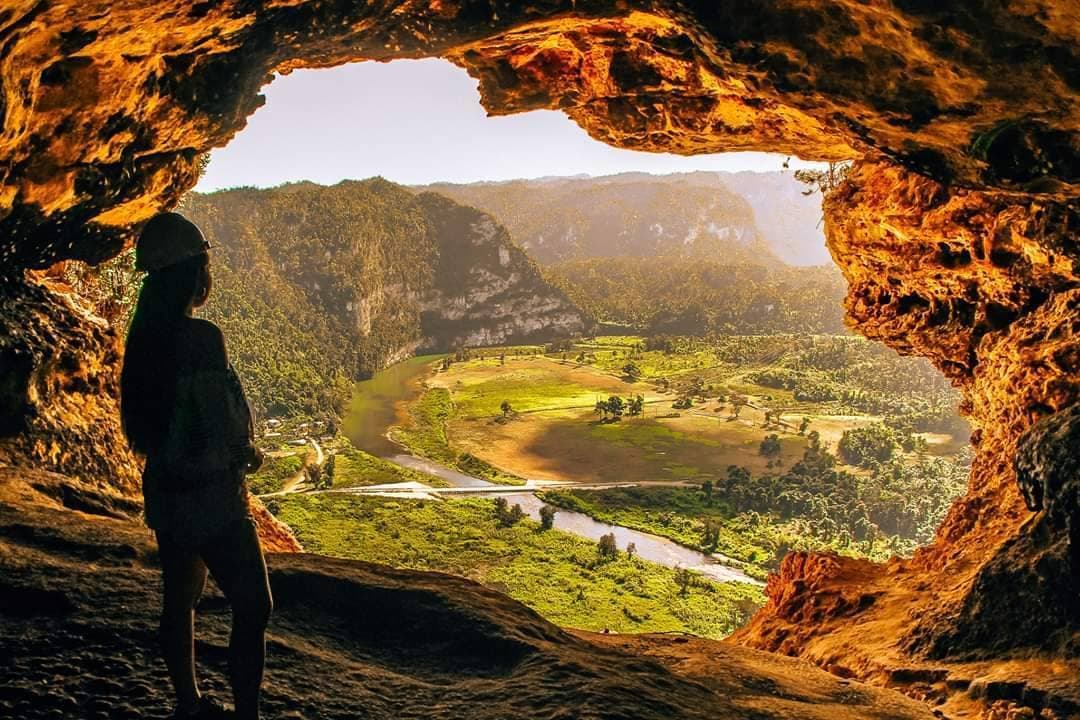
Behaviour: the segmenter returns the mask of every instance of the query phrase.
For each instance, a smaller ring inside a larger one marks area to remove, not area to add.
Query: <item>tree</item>
[[[617,396],[610,396],[606,402],[605,401],[606,414],[610,415],[613,421],[619,421],[625,410],[625,404],[622,398]]]
[[[634,362],[630,361],[625,364],[621,369],[624,378],[630,381],[635,381],[640,378],[642,371]]]
[[[549,530],[553,528],[554,524],[554,520],[557,510],[553,506],[547,505],[543,505],[540,509],[539,513],[541,522],[541,530]]]
[[[626,548],[626,552],[629,558],[632,560],[636,557],[637,551],[636,544],[632,542],[629,542]]]
[[[675,576],[675,581],[679,589],[679,594],[684,597],[688,596],[691,588],[696,579],[696,574],[687,568],[681,566],[676,569]]]
[[[336,454],[331,454],[325,459],[323,470],[323,482],[325,487],[328,488],[332,487],[335,473],[336,463]]]
[[[594,407],[594,414],[602,414],[602,421],[606,421],[608,413],[608,405],[607,401],[598,399]]]
[[[608,533],[600,537],[597,548],[599,558],[602,560],[611,560],[616,558],[618,554],[618,550],[614,533]]]
[[[748,400],[745,396],[737,394],[732,394],[730,400],[733,412],[731,416],[735,419],[739,418],[742,408],[748,404]]]
[[[512,527],[522,520],[526,516],[519,503],[511,507],[503,496],[495,499],[496,517],[499,526],[505,528]]]
[[[809,417],[804,415],[801,421],[797,432],[801,435],[805,434],[809,426],[811,421]]]
[[[627,412],[631,417],[643,414],[644,406],[644,397],[640,394],[628,399],[626,404],[627,408]]]
[[[701,488],[704,495],[707,503],[711,504],[712,500],[714,487],[711,479],[706,479],[702,484]]]
[[[503,400],[500,406],[500,409],[504,418],[508,418],[511,414],[513,412],[513,408],[508,400]]]
[[[840,455],[845,461],[851,464],[867,467],[886,462],[891,459],[898,445],[895,431],[882,423],[878,423],[870,426],[845,430],[838,444],[837,448]]]
[[[771,460],[779,457],[782,451],[782,447],[778,435],[774,433],[766,436],[761,442],[759,448],[759,454]]]
[[[719,544],[721,527],[718,521],[713,518],[708,518],[705,522],[703,530],[702,541],[702,546],[705,552],[714,552]]]

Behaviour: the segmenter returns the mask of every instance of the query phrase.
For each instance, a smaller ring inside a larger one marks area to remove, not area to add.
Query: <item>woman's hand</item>
[[[263,463],[264,459],[264,453],[257,447],[252,444],[249,448],[249,452],[245,467],[245,474],[251,474],[257,472]]]

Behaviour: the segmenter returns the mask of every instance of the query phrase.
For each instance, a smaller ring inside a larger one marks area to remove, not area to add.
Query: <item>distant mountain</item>
[[[562,291],[550,285],[502,226],[485,213],[432,193],[418,194],[382,179],[343,182],[329,188],[307,182],[263,190],[246,188],[189,196],[183,211],[201,226],[214,246],[215,291],[204,314],[225,329],[233,359],[261,410],[282,413],[325,411],[339,407],[352,381],[417,351],[443,350],[458,346],[545,340],[584,333],[589,323]]]
[[[759,233],[750,204],[715,182],[712,187],[680,180],[617,176],[609,178],[559,178],[464,185],[436,184],[426,188],[488,212],[506,226],[514,240],[542,265],[599,257],[650,257],[655,256],[724,257],[735,263],[778,261]]]
[[[807,186],[795,180],[792,173],[770,172],[717,173],[720,183],[747,201],[753,209],[757,226],[772,250],[786,263],[797,266],[832,265],[832,260],[826,248],[823,226],[822,196],[818,191],[807,195]]]
[[[803,195],[807,187],[795,180],[792,173],[728,173],[698,172],[666,175],[631,173],[600,177],[574,177],[463,184],[441,183],[424,187],[490,213],[510,231],[512,237],[542,265],[598,257],[684,256],[720,259],[731,264],[772,264],[817,265],[830,263],[821,226],[821,195]]]

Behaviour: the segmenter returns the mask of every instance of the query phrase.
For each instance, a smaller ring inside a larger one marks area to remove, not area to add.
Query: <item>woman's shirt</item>
[[[209,321],[188,318],[183,321],[176,335],[177,373],[168,430],[160,447],[148,455],[143,477],[143,486],[147,524],[156,530],[188,544],[205,542],[229,523],[246,515],[248,506],[243,472],[252,452],[253,432],[251,414],[238,378],[229,364],[221,331]]]

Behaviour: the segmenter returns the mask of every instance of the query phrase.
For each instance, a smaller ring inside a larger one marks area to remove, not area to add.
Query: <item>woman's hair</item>
[[[138,453],[147,454],[159,446],[165,438],[172,413],[176,379],[179,369],[177,338],[179,328],[186,317],[189,306],[209,288],[208,255],[202,254],[151,272],[143,281],[127,338],[121,380],[121,417],[123,430],[132,448]]]

